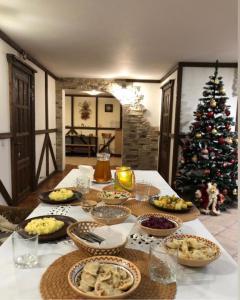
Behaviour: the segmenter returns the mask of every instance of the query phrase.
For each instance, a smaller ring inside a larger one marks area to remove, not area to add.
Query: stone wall
[[[158,161],[159,133],[158,129],[151,126],[144,116],[144,110],[133,110],[127,105],[123,105],[123,120],[122,124],[123,128],[123,133],[122,160],[124,165],[130,166],[135,169],[150,170],[156,170]],[[59,171],[63,169],[62,163],[63,155],[64,155],[63,150],[62,111],[62,94],[64,89],[71,89],[79,91],[83,91],[95,89],[103,92],[107,92],[111,93],[111,88],[113,83],[117,82],[113,80],[93,79],[63,78],[56,82],[56,123],[57,127],[56,150],[56,158]]]

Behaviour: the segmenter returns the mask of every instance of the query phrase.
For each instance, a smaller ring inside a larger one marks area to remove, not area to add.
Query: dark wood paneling
[[[7,139],[12,138],[12,134],[9,132],[5,133],[0,133],[0,139]]]
[[[35,131],[35,135],[37,135],[49,133],[56,133],[57,132],[57,128],[53,128],[55,129],[49,129],[37,130]]]
[[[213,69],[216,65],[216,62],[179,62],[179,66],[182,67],[213,67]],[[218,67],[221,68],[236,68],[238,67],[238,63],[234,62],[232,63],[224,62],[220,62],[219,64],[218,62]]]
[[[172,172],[172,176],[171,185],[172,187],[175,181],[177,168],[178,162],[178,151],[179,141],[180,125],[180,121],[181,101],[182,81],[183,67],[181,66],[179,66],[177,76],[177,95],[176,100],[175,119],[175,128],[174,133],[176,138],[174,139],[173,150],[173,155]]]
[[[45,74],[45,127],[47,131],[49,127],[49,118],[48,101],[48,75],[46,71]],[[48,148],[49,143],[47,143],[46,148],[46,175],[48,178],[49,174],[49,146]]]
[[[58,77],[50,71],[44,66],[36,59],[25,51],[16,43],[6,34],[1,30],[0,31],[0,38],[6,42],[9,45],[21,54],[24,55],[27,59],[33,63],[41,69],[46,72],[57,81]]]
[[[10,196],[1,180],[0,181],[0,195],[1,193],[3,197],[6,202],[9,206],[13,206],[15,203]]]
[[[9,88],[10,110],[10,125],[12,137],[11,140],[11,166],[12,188],[12,197],[14,202],[19,201],[35,188],[35,134],[34,136],[35,128],[35,101],[34,97],[35,93],[34,88],[35,79],[34,78],[35,70],[19,60],[12,54],[7,54],[7,58],[9,65]]]

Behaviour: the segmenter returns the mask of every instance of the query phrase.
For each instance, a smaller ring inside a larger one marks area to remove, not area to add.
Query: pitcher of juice
[[[98,183],[105,183],[110,181],[111,179],[110,159],[110,154],[108,153],[97,153],[97,161],[94,174],[94,180]]]

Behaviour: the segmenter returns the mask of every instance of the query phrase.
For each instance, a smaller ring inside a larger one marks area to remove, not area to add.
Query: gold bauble
[[[199,139],[203,136],[202,135],[201,133],[196,133],[195,137]]]
[[[232,138],[231,137],[227,137],[225,140],[227,144],[232,144],[233,142]]]
[[[197,155],[193,155],[192,157],[192,161],[196,163],[198,160],[198,159]]]
[[[213,97],[210,101],[210,106],[214,108],[215,106],[216,108],[217,103],[215,99]]]
[[[214,128],[213,127],[212,134],[217,134],[218,131]]]

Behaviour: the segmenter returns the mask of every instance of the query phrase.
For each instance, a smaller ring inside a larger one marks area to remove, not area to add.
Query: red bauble
[[[220,139],[219,137],[218,143],[222,145],[225,143],[225,140],[222,136]]]
[[[226,116],[229,116],[230,114],[230,112],[227,108],[225,111]]]
[[[233,159],[229,162],[232,164],[236,163],[235,162],[235,160]]]
[[[211,132],[212,131],[212,127],[211,126],[207,126],[206,130],[208,131],[206,132]]]
[[[212,118],[214,115],[215,114],[211,111],[207,113],[207,117],[210,118]]]
[[[217,173],[216,171],[216,175],[219,176],[222,174],[218,171]]]

